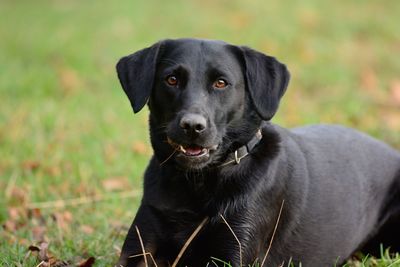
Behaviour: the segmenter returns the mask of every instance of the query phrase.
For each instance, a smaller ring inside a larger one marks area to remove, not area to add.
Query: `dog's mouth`
[[[179,145],[177,148],[178,151],[188,157],[199,157],[206,156],[210,154],[210,152],[214,151],[217,149],[217,145],[208,148],[195,145],[191,145],[187,146]]]
[[[195,144],[183,145],[185,144],[179,144],[173,141],[169,138],[168,139],[168,143],[180,154],[190,158],[197,158],[208,157],[211,152],[215,151],[218,147],[218,145],[208,146],[210,147],[205,147]]]
[[[209,154],[209,149],[202,147],[194,145],[189,146],[185,147],[183,145],[179,145],[178,148],[180,150],[177,150],[187,156],[194,157],[199,157],[207,154],[208,152]]]

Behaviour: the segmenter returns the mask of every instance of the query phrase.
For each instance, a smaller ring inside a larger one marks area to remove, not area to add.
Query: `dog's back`
[[[306,126],[292,129],[293,137],[302,150],[313,163],[310,167],[315,175],[327,177],[332,176],[358,180],[360,184],[371,182],[374,190],[379,190],[382,181],[388,181],[394,179],[396,172],[400,172],[400,153],[385,143],[359,131],[349,128],[337,125],[321,125]]]
[[[337,261],[341,262],[353,253],[356,246],[362,249],[362,245],[376,235],[388,235],[378,231],[393,231],[393,228],[384,229],[384,225],[389,223],[393,226],[395,220],[400,224],[398,213],[400,205],[400,153],[384,143],[356,130],[334,125],[316,125],[292,129],[290,132],[281,128],[282,147],[286,154],[297,155],[296,157],[287,157],[289,165],[297,165],[293,162],[303,160],[307,163],[306,174],[292,180],[292,187],[306,188],[308,197],[303,205],[304,209],[300,212],[301,216],[297,219],[301,224],[294,226],[293,235],[287,236],[286,247],[302,256],[304,266],[316,266],[314,260],[326,259],[326,264],[333,264],[334,259],[329,259],[328,255],[338,255]],[[400,243],[393,240],[375,240],[373,249],[377,249],[382,241],[386,245],[398,250]],[[298,244],[307,239],[301,247],[292,247],[292,244]],[[322,242],[318,251],[315,251],[315,245]],[[388,214],[388,209],[394,212]]]

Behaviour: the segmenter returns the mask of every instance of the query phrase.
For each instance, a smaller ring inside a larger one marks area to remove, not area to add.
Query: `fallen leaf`
[[[31,160],[27,160],[22,163],[22,168],[26,170],[31,171],[37,170],[40,166],[40,162],[39,161]]]
[[[122,231],[126,231],[129,230],[129,227],[125,224],[120,221],[112,221],[108,224],[110,224],[111,228],[115,229],[118,232]]]
[[[235,12],[230,14],[227,16],[227,20],[229,20],[229,26],[230,24],[232,28],[238,30],[238,31],[242,30],[248,26],[251,22],[253,18],[251,15],[243,12],[238,11],[240,12]]]
[[[6,220],[3,225],[4,230],[8,231],[9,232],[13,232],[17,230],[17,225],[15,221],[10,220]]]
[[[377,90],[377,77],[375,71],[370,68],[369,68],[362,71],[360,79],[361,86],[365,89],[370,92],[375,90],[376,88]]]
[[[391,96],[395,104],[400,106],[400,80],[393,80],[391,83],[390,88]],[[400,118],[399,119],[400,121]]]
[[[93,266],[94,262],[95,262],[95,258],[93,257],[89,257],[89,258],[78,263],[78,267],[89,267]]]
[[[65,212],[57,212],[52,214],[53,219],[54,219],[57,224],[58,227],[63,230],[69,230],[70,228],[70,224],[71,224],[73,220],[73,216],[71,212],[67,211],[63,211]]]
[[[386,110],[382,115],[383,120],[386,124],[388,128],[395,131],[399,131],[400,129],[400,110]]]
[[[149,149],[147,145],[143,142],[139,141],[134,141],[132,145],[132,151],[135,153],[142,155],[147,155],[149,153]]]
[[[59,68],[58,72],[59,82],[62,89],[65,94],[69,94],[74,93],[81,85],[82,87],[82,81],[77,71],[71,68],[64,66],[60,68]]]
[[[16,221],[20,219],[21,217],[21,210],[20,208],[10,207],[8,210],[8,214],[10,219],[14,221]]]
[[[307,29],[313,29],[320,25],[320,19],[319,12],[316,11],[312,9],[303,9],[298,12],[298,19],[301,24]]]
[[[110,144],[106,144],[103,148],[106,161],[109,163],[110,163],[115,159],[117,158],[118,152],[117,147],[116,149],[115,145]]]
[[[111,191],[124,190],[130,187],[129,179],[127,177],[123,176],[118,176],[120,177],[114,177],[103,180],[102,183],[103,188],[107,191]]]
[[[38,254],[38,260],[41,261],[47,262],[49,259],[50,258],[48,254],[48,243],[46,242],[41,242],[37,245],[30,245],[28,248],[29,251],[33,252],[37,252]]]
[[[42,226],[34,226],[33,228],[32,226],[32,231],[33,239],[36,241],[40,242],[44,242],[45,240],[46,227]]]
[[[32,222],[36,223],[36,225],[40,225],[42,226],[46,224],[46,220],[44,216],[42,214],[40,209],[39,208],[35,208],[33,209],[29,209],[28,212],[28,218],[32,220]]]
[[[62,174],[62,171],[60,166],[47,166],[44,171],[45,171],[45,173],[52,177],[59,176]]]
[[[60,260],[56,258],[52,255],[49,252],[49,243],[45,242],[41,242],[37,245],[31,245],[27,248],[30,253],[25,258],[25,259],[31,255],[36,255],[37,258],[40,263],[38,266],[45,267],[55,267],[70,266],[68,262]]]
[[[94,228],[88,225],[81,225],[81,227],[80,228],[83,233],[88,234],[92,234],[94,232]]]
[[[9,207],[8,210],[8,217],[6,221],[4,222],[3,226],[5,230],[11,232],[11,233],[17,230],[26,224],[28,219],[27,211],[23,208],[19,207]]]
[[[79,181],[81,182],[77,185],[79,186],[75,186],[70,190],[72,190],[78,194],[76,195],[87,197],[91,197],[95,196],[98,192],[97,193],[97,188],[93,186],[94,185],[87,181]]]
[[[39,255],[39,259],[43,261],[48,261],[50,257],[49,258],[48,251],[48,245],[50,245],[46,242],[41,242],[39,246],[40,246],[39,249],[40,247]]]
[[[41,215],[41,210],[37,208],[33,208],[35,209],[31,209],[29,212],[29,216],[33,218],[41,218],[39,219],[43,218],[42,213]]]
[[[40,250],[40,248],[39,247],[34,245],[30,245],[28,248],[29,251],[34,252],[39,252]]]
[[[9,197],[8,205],[12,207],[23,207],[26,205],[28,197],[28,193],[27,190],[23,189],[24,188],[14,186],[11,191]]]

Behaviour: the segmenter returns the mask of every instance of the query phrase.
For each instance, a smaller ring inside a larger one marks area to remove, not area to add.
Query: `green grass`
[[[122,198],[120,192],[141,190],[141,176],[151,152],[147,134],[147,111],[134,116],[115,75],[114,66],[119,58],[164,38],[195,37],[224,40],[232,43],[247,45],[277,57],[287,64],[292,74],[291,84],[274,121],[286,127],[322,122],[343,124],[363,130],[400,149],[400,101],[396,97],[400,84],[400,32],[398,28],[400,2],[396,0],[378,1],[332,1],[308,0],[303,1],[221,0],[186,1],[182,0],[161,1],[61,0],[49,1],[1,0],[0,7],[0,188],[0,223],[8,226],[0,230],[0,266],[35,266],[39,263],[33,255],[25,258],[28,246],[43,239],[49,242],[49,250],[56,258],[74,263],[92,256],[96,259],[95,266],[109,266],[116,260],[126,231],[135,213],[141,196]],[[26,212],[33,203],[83,197],[106,196],[106,200],[61,208],[43,208],[33,213]],[[385,256],[380,259],[369,259],[351,266],[388,266],[397,260]],[[116,184],[114,190],[109,182]]]

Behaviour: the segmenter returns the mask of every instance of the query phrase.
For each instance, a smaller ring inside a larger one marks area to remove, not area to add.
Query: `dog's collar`
[[[246,144],[242,146],[236,150],[232,153],[229,154],[225,162],[218,166],[221,167],[234,163],[232,164],[239,164],[241,160],[247,156],[250,152],[258,143],[261,139],[262,137],[261,132],[262,131],[258,130],[254,137]]]

